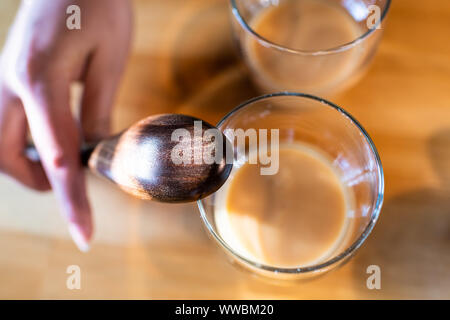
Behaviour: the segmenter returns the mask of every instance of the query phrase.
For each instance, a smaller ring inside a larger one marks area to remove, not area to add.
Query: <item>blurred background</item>
[[[450,4],[449,0],[419,1],[395,0],[392,4],[382,42],[369,71],[357,85],[336,97],[333,101],[354,115],[366,128],[379,150],[385,171],[386,197],[379,221],[369,239],[350,262],[338,269],[315,280],[294,284],[274,284],[235,268],[204,232],[196,204],[170,205],[141,201],[130,197],[108,182],[88,174],[89,195],[94,209],[96,232],[91,252],[82,254],[73,244],[52,193],[40,194],[24,188],[6,176],[0,176],[0,298],[78,299],[82,298],[227,299],[293,299],[316,298],[321,299],[450,298],[450,41]],[[132,53],[120,90],[114,115],[114,130],[118,131],[151,114],[175,112],[193,115],[215,123],[235,106],[256,94],[235,50],[230,29],[228,2],[224,0],[135,0],[135,34]],[[3,43],[20,0],[1,0],[0,5],[0,42]],[[381,290],[369,290],[366,286],[366,268],[370,265],[379,265],[381,269]],[[66,268],[71,265],[81,266],[81,290],[68,290]]]

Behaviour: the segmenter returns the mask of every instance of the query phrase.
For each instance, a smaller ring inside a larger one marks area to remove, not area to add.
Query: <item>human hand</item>
[[[44,191],[53,188],[74,241],[82,251],[88,250],[93,231],[91,211],[86,192],[85,179],[79,158],[81,140],[95,141],[109,134],[111,110],[116,90],[127,58],[132,28],[132,13],[130,1],[124,0],[34,0],[23,1],[10,32],[0,59],[0,170],[33,189]],[[84,82],[84,91],[81,102],[80,124],[73,118],[70,108],[70,85],[76,81]],[[81,29],[69,30],[66,25],[67,7],[74,4],[81,8]],[[28,126],[42,163],[33,162],[26,157],[24,151],[27,144]]]

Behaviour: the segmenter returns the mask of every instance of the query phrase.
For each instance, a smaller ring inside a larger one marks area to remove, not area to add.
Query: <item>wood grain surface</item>
[[[268,282],[236,269],[207,236],[195,205],[170,205],[136,200],[104,181],[89,175],[89,192],[96,218],[96,238],[90,253],[80,253],[71,241],[61,218],[53,195],[35,193],[25,189],[6,177],[0,177],[0,298],[170,298],[230,298],[344,299],[421,298],[450,298],[450,0],[394,0],[382,42],[369,71],[356,86],[337,97],[333,101],[353,114],[367,129],[379,150],[385,170],[386,196],[380,219],[369,239],[349,263],[323,277],[307,282],[281,285]],[[178,112],[200,117],[213,124],[237,104],[256,95],[234,51],[230,30],[227,2],[223,0],[136,0],[136,30],[133,52],[121,88],[114,116],[114,127],[117,132],[146,116],[159,113]],[[12,20],[17,0],[2,0],[0,4],[0,38],[5,36],[7,27]],[[82,272],[82,290],[67,290],[66,285],[68,265],[79,265]],[[368,290],[366,286],[366,268],[373,264],[381,267],[381,290]]]

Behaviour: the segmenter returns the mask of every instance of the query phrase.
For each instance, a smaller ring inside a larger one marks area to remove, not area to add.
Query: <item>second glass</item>
[[[391,0],[230,0],[231,5],[233,30],[242,56],[257,87],[264,93],[283,91],[291,91],[304,92],[327,97],[343,90],[355,83],[363,74],[373,57],[382,34],[382,30]]]

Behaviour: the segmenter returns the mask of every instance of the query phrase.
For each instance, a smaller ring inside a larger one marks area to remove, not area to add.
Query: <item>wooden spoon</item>
[[[119,135],[99,142],[95,146],[83,149],[81,153],[82,162],[94,172],[109,179],[125,191],[139,198],[173,203],[180,202],[191,202],[205,197],[218,190],[228,178],[232,168],[232,163],[227,163],[225,156],[231,152],[230,144],[223,134],[221,133],[223,139],[221,160],[208,165],[205,161],[195,162],[195,155],[199,155],[206,148],[211,147],[214,142],[209,139],[202,139],[206,130],[216,128],[203,121],[201,123],[201,135],[195,135],[194,121],[202,120],[189,116],[176,114],[163,114],[149,117],[137,123]],[[172,132],[177,129],[186,129],[192,138],[192,143],[182,152],[190,152],[191,163],[176,164],[172,159],[172,151],[181,142],[172,140]]]

